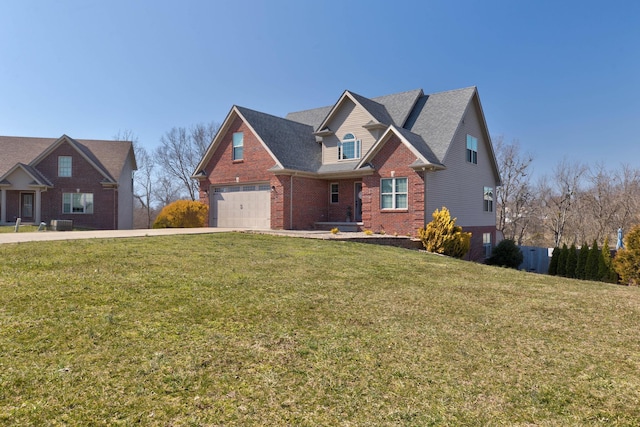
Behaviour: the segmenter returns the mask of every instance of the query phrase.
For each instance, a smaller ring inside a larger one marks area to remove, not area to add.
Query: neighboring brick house
[[[284,229],[325,229],[337,227],[343,230],[370,230],[389,234],[414,235],[429,222],[434,211],[446,206],[464,229],[472,233],[471,259],[482,259],[496,240],[495,187],[500,185],[499,171],[477,90],[472,87],[427,95],[417,90],[369,99],[346,90],[334,105],[290,114],[281,118],[234,105],[194,173],[194,178],[200,181],[200,199],[210,205],[209,226]]]
[[[51,220],[73,220],[73,226],[94,229],[131,229],[133,225],[133,171],[137,168],[132,143],[127,141],[76,140],[65,135],[59,138],[0,137],[0,224],[12,224],[20,217],[22,223],[49,224]]]

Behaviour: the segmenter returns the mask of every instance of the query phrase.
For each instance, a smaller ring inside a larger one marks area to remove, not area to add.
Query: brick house
[[[368,229],[389,234],[416,235],[418,229],[431,221],[432,212],[446,206],[464,229],[472,233],[471,259],[482,259],[496,240],[495,186],[500,185],[499,171],[477,90],[472,87],[429,95],[417,90],[369,99],[346,90],[334,105],[292,113],[282,118],[237,106],[233,106],[194,173],[200,184],[200,199],[210,206],[209,226],[284,229],[326,229],[337,227],[346,231]]]
[[[0,224],[10,224],[21,218],[22,223],[48,223],[52,220],[73,220],[73,226],[95,229],[131,229],[133,225],[133,171],[137,168],[132,143],[127,141],[76,140],[64,135],[57,139],[0,136],[0,220]]]

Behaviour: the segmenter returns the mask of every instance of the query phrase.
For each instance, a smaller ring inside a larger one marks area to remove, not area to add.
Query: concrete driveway
[[[83,231],[56,231],[0,233],[0,244],[7,243],[16,243],[34,241],[70,240],[81,239],[104,238],[116,238],[139,237],[184,234],[200,234],[215,233],[237,231],[245,231],[241,230],[224,228],[167,228],[165,229],[145,229],[123,230],[105,230]]]

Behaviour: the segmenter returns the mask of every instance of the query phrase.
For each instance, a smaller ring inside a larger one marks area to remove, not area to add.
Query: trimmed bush
[[[557,274],[559,276],[566,277],[566,274],[567,260],[569,252],[568,248],[565,243],[563,245],[558,259]]]
[[[186,228],[205,227],[208,214],[208,206],[198,201],[184,200],[179,200],[164,207],[157,217],[153,225],[153,229],[162,228]]]
[[[624,239],[624,249],[619,250],[613,260],[613,265],[617,273],[620,277],[620,283],[630,285],[640,285],[640,224],[639,226],[634,227]]]
[[[576,269],[576,278],[581,279],[585,279],[586,271],[586,266],[589,253],[589,247],[585,241],[580,248],[578,257],[578,261]]]
[[[502,240],[493,250],[491,256],[486,260],[486,264],[493,265],[516,269],[522,264],[524,257],[522,251],[513,240],[509,239]]]
[[[445,206],[440,210],[436,210],[432,215],[433,220],[427,225],[426,229],[420,228],[418,231],[418,235],[427,251],[438,253],[458,258],[462,258],[469,251],[470,247],[471,233],[463,232],[461,227],[455,225],[456,218],[451,218],[450,213]]]
[[[598,274],[599,266],[599,262],[601,254],[596,241],[594,238],[593,244],[589,252],[587,260],[585,276],[585,280],[598,281],[599,279]]]
[[[575,278],[576,274],[578,259],[578,255],[577,250],[575,244],[572,244],[568,252],[567,262],[566,269],[566,277],[571,278]]]

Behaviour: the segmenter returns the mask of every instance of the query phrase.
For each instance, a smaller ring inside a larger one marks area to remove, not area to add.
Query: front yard
[[[465,262],[415,251],[340,241],[313,240],[274,236],[231,233],[224,234],[6,244],[0,246],[0,423],[7,425],[452,425],[636,425],[640,415],[640,289],[531,274]]]

